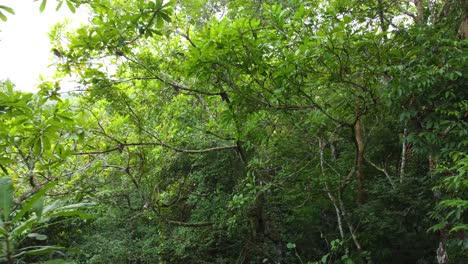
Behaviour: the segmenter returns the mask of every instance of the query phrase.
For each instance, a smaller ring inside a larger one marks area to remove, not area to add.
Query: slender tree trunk
[[[362,248],[355,234],[355,230],[348,218],[346,212],[344,205],[341,199],[341,189],[337,199],[331,192],[327,182],[325,182],[325,189],[329,198],[334,206],[337,217],[339,231],[342,239],[344,242],[344,232],[343,228],[342,217],[344,219],[347,225],[353,241],[357,249],[361,252]],[[325,145],[323,140],[319,138],[320,159],[320,163],[322,174],[325,178],[324,167],[324,161],[323,152]],[[346,254],[348,254],[349,250],[346,246]]]
[[[364,175],[363,171],[364,157],[364,148],[365,146],[363,138],[363,130],[361,116],[361,107],[359,103],[356,107],[356,114],[357,118],[354,127],[354,133],[356,148],[356,155],[357,177],[358,184],[359,200],[360,205],[366,202],[367,197],[364,186]]]
[[[448,264],[448,254],[446,249],[447,235],[447,229],[446,231],[445,228],[439,231],[439,244],[436,253],[438,264]],[[431,152],[428,156],[429,170],[430,175],[432,176],[436,167],[436,162],[434,156],[435,155]],[[441,199],[440,194],[438,191],[434,191],[434,198],[437,202]]]
[[[416,7],[417,11],[416,18],[415,17],[415,22],[419,24],[423,23],[424,19],[424,15],[423,0],[414,0],[414,3]]]
[[[406,139],[407,135],[407,128],[405,127],[403,132],[402,139],[402,149],[400,167],[400,185],[401,183],[402,185],[404,176],[406,163],[407,149]]]
[[[340,197],[339,200],[339,202],[341,211],[344,219],[345,219],[346,222],[350,233],[353,241],[356,247],[359,251],[362,251],[362,247],[359,242],[355,233],[355,230],[348,217],[346,210],[342,201]]]
[[[383,0],[378,0],[378,12],[380,23],[381,28],[382,32],[386,32],[387,30],[387,26],[385,22],[384,9],[383,4]]]
[[[468,15],[464,17],[464,18],[460,24],[458,32],[458,35],[460,39],[467,39],[468,37]]]
[[[468,38],[468,0],[460,0],[462,10],[464,10],[464,13],[458,29],[458,37],[463,40]]]
[[[339,207],[339,206],[335,198],[332,194],[330,190],[327,182],[325,182],[325,189],[329,198],[333,205],[334,206],[338,224],[338,227],[341,239],[343,241],[345,240],[342,221],[341,217],[341,213]],[[324,164],[324,153],[325,144],[323,139],[319,139],[320,160],[320,164],[322,175],[325,179]],[[349,250],[347,246],[346,249],[346,254],[348,254]]]

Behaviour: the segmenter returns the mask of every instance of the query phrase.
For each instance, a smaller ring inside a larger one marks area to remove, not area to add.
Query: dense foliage
[[[467,68],[468,4],[466,0],[387,1],[383,0],[283,1],[202,0],[179,1],[63,0],[71,11],[84,6],[92,12],[88,23],[73,31],[64,23],[55,25],[50,34],[58,64],[55,79],[42,83],[38,94],[19,93],[7,79],[0,84],[0,262],[13,263],[262,263],[464,263],[468,257],[467,217],[468,201],[468,129]],[[60,80],[67,75],[77,80],[77,90],[63,91]],[[9,7],[0,6],[2,10],[13,13]],[[48,8],[43,0],[39,9]]]

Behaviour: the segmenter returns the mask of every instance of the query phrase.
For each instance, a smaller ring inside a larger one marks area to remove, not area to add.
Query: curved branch
[[[405,14],[413,18],[414,19],[416,19],[416,15],[411,12],[407,10],[402,6],[399,4],[398,0],[393,0],[393,1],[398,8]]]
[[[72,155],[94,155],[103,154],[115,151],[122,151],[125,147],[136,146],[160,146],[168,148],[177,152],[193,154],[210,152],[213,151],[218,151],[230,149],[237,149],[237,145],[223,146],[209,148],[203,149],[184,149],[171,146],[163,142],[142,142],[138,143],[123,143],[116,146],[116,147],[105,150],[99,151],[83,152],[79,152]]]
[[[147,72],[154,76],[152,77],[135,77],[123,80],[117,81],[114,82],[114,84],[131,81],[134,80],[158,80],[165,84],[169,85],[175,89],[177,90],[181,90],[207,95],[214,95],[218,96],[222,94],[218,92],[216,93],[203,91],[191,88],[187,86],[173,81],[169,81],[167,76],[161,77],[148,67],[136,59],[130,58],[127,56],[123,55],[126,59],[135,63],[135,64],[139,65],[144,68]],[[165,75],[164,73],[160,73],[160,74]]]

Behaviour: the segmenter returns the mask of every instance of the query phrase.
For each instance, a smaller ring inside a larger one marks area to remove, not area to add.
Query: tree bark
[[[448,255],[446,247],[447,237],[447,230],[444,228],[439,231],[439,245],[436,251],[436,255],[438,263],[439,264],[448,264]],[[436,162],[434,156],[432,152],[428,155],[429,173],[432,177],[434,172],[434,171],[436,167]],[[433,196],[437,203],[441,199],[440,194],[435,191],[434,190]]]
[[[359,200],[359,204],[363,204],[367,201],[367,197],[364,186],[364,175],[363,171],[364,155],[364,150],[365,146],[363,138],[363,130],[361,116],[361,107],[359,103],[356,107],[356,115],[357,117],[354,126],[353,130],[355,139],[356,149],[356,155],[357,177],[358,186]]]
[[[418,25],[419,24],[423,23],[424,19],[424,15],[423,0],[414,0],[414,3],[416,7],[417,11],[416,18],[415,16],[415,21]]]
[[[403,133],[402,138],[402,149],[400,167],[400,185],[401,183],[402,185],[404,176],[406,163],[407,149],[406,136],[407,138],[408,130],[405,126]]]
[[[328,185],[326,181],[325,182],[325,189],[329,198],[333,205],[334,206],[337,218],[339,232],[342,241],[345,241],[344,233],[343,228],[341,216],[341,214],[338,203],[333,195],[332,195]],[[324,153],[325,144],[323,139],[319,139],[320,160],[320,164],[322,175],[325,179],[324,166]],[[348,249],[346,246],[346,254],[348,254]]]
[[[458,37],[463,40],[468,38],[468,15],[465,15],[465,16],[461,22],[458,31]]]

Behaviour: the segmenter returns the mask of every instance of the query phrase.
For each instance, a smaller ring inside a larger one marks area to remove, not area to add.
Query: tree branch
[[[237,149],[237,145],[223,146],[209,148],[203,149],[184,149],[171,146],[163,142],[143,142],[139,143],[122,143],[113,148],[105,150],[97,151],[83,152],[79,152],[72,155],[94,155],[103,154],[115,151],[122,151],[124,147],[137,146],[160,146],[168,148],[177,152],[195,154],[200,153],[204,153],[214,151],[218,151],[230,149]]]
[[[388,172],[385,168],[381,168],[369,160],[367,159],[365,159],[367,163],[368,162],[371,165],[376,169],[379,171],[381,171],[386,177],[390,183],[393,189],[395,189],[395,185],[392,179],[391,178],[390,174]]]
[[[147,31],[153,22],[156,17],[157,14],[159,13],[163,6],[163,2],[161,0],[161,4],[158,7],[153,13],[149,21],[143,30],[133,39],[129,41],[126,41],[125,44],[130,44],[136,41],[144,35]]]
[[[214,224],[211,222],[204,222],[190,223],[177,221],[169,220],[163,220],[167,223],[173,225],[185,227],[199,227],[210,226]]]
[[[414,19],[416,19],[416,15],[411,12],[407,10],[402,6],[399,4],[398,0],[393,0],[393,1],[398,8],[405,14],[413,18]]]

